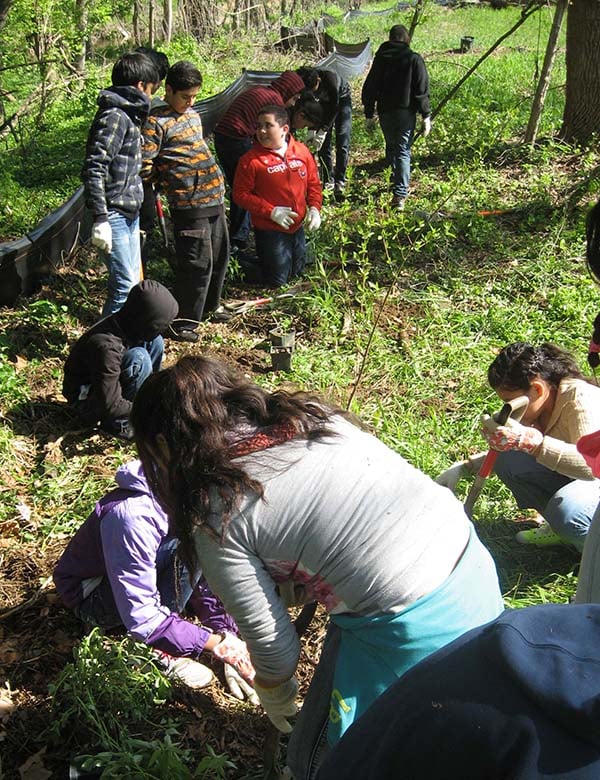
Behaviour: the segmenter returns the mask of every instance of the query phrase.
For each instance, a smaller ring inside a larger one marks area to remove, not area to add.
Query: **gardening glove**
[[[489,414],[484,414],[481,419],[482,428],[481,432],[491,448],[501,452],[511,450],[521,451],[531,455],[541,444],[544,437],[542,432],[537,429],[523,425],[512,418],[508,419],[505,425],[499,425]]]
[[[314,152],[318,152],[322,147],[326,137],[327,133],[327,129],[321,129],[314,132],[311,149]]]
[[[423,117],[422,126],[422,133],[423,137],[427,137],[430,134],[432,125],[432,121],[430,116],[425,116],[427,117]]]
[[[365,128],[368,133],[372,133],[375,132],[377,124],[376,120],[374,117],[370,117],[365,119]]]
[[[283,733],[291,733],[292,726],[288,719],[297,713],[297,707],[295,701],[298,691],[298,686],[295,676],[283,683],[273,688],[265,688],[255,684],[255,689],[259,699],[269,718],[275,727]]]
[[[220,643],[212,649],[212,655],[224,663],[233,666],[238,673],[248,682],[252,682],[255,676],[255,671],[245,642],[232,633],[224,632],[224,636]]]
[[[321,218],[319,210],[315,207],[311,206],[308,211],[305,223],[308,231],[313,231],[319,229],[321,222]]]
[[[272,209],[270,216],[271,220],[282,227],[287,230],[294,224],[294,220],[298,217],[298,213],[294,212],[290,207],[281,206],[277,206]]]
[[[200,689],[206,687],[213,681],[214,677],[212,672],[208,667],[189,657],[175,657],[161,651],[153,649],[153,654],[156,656],[158,665],[160,667],[167,678],[180,682],[193,689]]]
[[[257,695],[253,687],[241,677],[234,667],[225,662],[224,669],[225,681],[230,692],[233,696],[241,701],[246,699],[256,706],[260,703]]]
[[[112,249],[112,230],[109,222],[107,221],[95,222],[92,228],[92,236],[91,241],[92,245],[109,254]]]
[[[587,360],[589,365],[593,369],[597,368],[600,363],[600,345],[593,340],[589,344]]]

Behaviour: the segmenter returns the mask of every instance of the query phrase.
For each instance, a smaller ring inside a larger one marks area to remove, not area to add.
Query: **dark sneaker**
[[[399,211],[403,211],[405,208],[405,198],[398,195],[393,195],[391,204],[393,208]]]
[[[174,341],[192,343],[196,343],[199,338],[198,334],[195,330],[183,328],[176,330],[170,327],[166,334],[166,337]]]
[[[134,438],[133,430],[129,424],[128,419],[124,418],[103,422],[100,427],[103,431],[109,434],[125,441],[132,441]]]
[[[230,321],[235,314],[235,313],[221,305],[219,307],[208,314],[210,321],[218,323],[222,323]]]

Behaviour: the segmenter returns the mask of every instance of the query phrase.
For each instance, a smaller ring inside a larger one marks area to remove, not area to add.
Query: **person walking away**
[[[328,634],[304,706],[292,733],[287,759],[296,780],[314,777],[314,762],[324,742],[332,746],[370,704],[413,665],[469,629],[495,618],[503,608],[495,566],[457,499],[323,399],[308,393],[264,390],[219,360],[191,355],[148,379],[135,399],[131,416],[138,452],[153,491],[163,505],[170,507],[174,532],[181,541],[180,552],[191,571],[197,559],[208,582],[237,623],[256,671],[255,689],[269,718],[283,732],[290,732],[297,691],[295,675],[301,645],[286,607],[318,600],[330,615]]]
[[[336,200],[343,201],[346,182],[346,173],[349,159],[352,123],[352,102],[349,82],[334,71],[326,69],[316,69],[303,66],[296,71],[302,78],[309,93],[318,101],[322,108],[323,114],[321,125],[313,131],[308,132],[306,142],[309,148],[316,154],[321,165],[321,177],[325,189],[333,190]],[[333,134],[335,130],[335,165],[333,153]]]
[[[63,394],[83,423],[90,426],[99,423],[103,431],[122,439],[131,440],[133,436],[128,420],[133,398],[146,378],[161,367],[164,348],[162,333],[177,316],[178,306],[174,298],[166,288],[156,281],[144,280],[131,288],[124,305],[120,311],[101,320],[81,336],[72,347],[64,367]]]
[[[57,590],[65,605],[86,623],[96,625],[108,630],[124,627],[131,636],[153,648],[157,660],[166,673],[193,688],[202,688],[213,680],[212,671],[197,660],[205,650],[225,663],[225,678],[231,692],[238,698],[247,697],[258,703],[250,683],[254,675],[245,644],[237,637],[237,627],[217,597],[212,593],[200,571],[190,574],[177,557],[177,540],[169,530],[169,518],[150,490],[140,461],[123,464],[116,472],[117,487],[98,500],[93,511],[79,528],[56,565],[53,576]],[[195,624],[181,615],[187,607],[202,625]]]
[[[89,131],[82,173],[86,204],[93,217],[92,242],[103,254],[108,270],[108,294],[103,309],[104,316],[116,313],[123,305],[131,288],[141,279],[141,264],[139,214],[143,199],[143,188],[140,176],[141,154],[140,127],[148,116],[153,88],[160,80],[157,68],[148,56],[140,52],[124,54],[115,64],[111,74],[112,86],[99,92],[98,109]]]
[[[315,161],[308,148],[291,135],[287,111],[283,106],[267,105],[260,110],[257,120],[256,139],[253,148],[240,159],[234,180],[233,199],[250,213],[255,232],[258,267],[253,270],[248,263],[242,267],[252,277],[249,281],[261,281],[268,286],[279,287],[302,273],[306,262],[304,223],[309,231],[319,229],[321,222],[322,191]]]
[[[520,423],[510,418],[505,425],[499,425],[489,414],[482,417],[482,433],[490,448],[499,452],[493,471],[511,491],[520,509],[535,509],[546,521],[535,529],[520,531],[515,538],[519,543],[545,546],[569,543],[581,551],[600,497],[600,484],[577,449],[579,438],[600,429],[600,388],[587,381],[572,356],[555,345],[547,343],[536,346],[523,342],[516,342],[503,348],[488,369],[488,382],[502,401],[510,401],[522,395],[528,395],[529,404]],[[465,462],[455,464],[437,478],[439,482],[452,489],[464,471],[475,473],[484,455],[478,455]]]
[[[422,57],[410,48],[410,38],[407,28],[402,25],[394,25],[389,31],[389,40],[380,46],[362,88],[362,98],[368,131],[375,128],[374,114],[376,108],[385,142],[385,158],[392,171],[392,208],[403,210],[408,196],[411,174],[411,149],[415,131],[417,114],[421,114],[423,121],[423,137],[429,135],[431,127],[428,72]]]
[[[285,71],[267,86],[252,86],[234,99],[214,128],[214,142],[216,154],[230,190],[229,233],[233,251],[237,252],[246,248],[249,240],[250,220],[248,213],[236,203],[232,193],[237,165],[242,155],[252,148],[258,114],[261,108],[266,105],[275,105],[289,107],[293,105],[304,88],[304,83],[298,74],[292,71]]]
[[[200,115],[192,108],[202,85],[202,74],[192,62],[179,61],[169,69],[165,84],[166,106],[153,109],[143,129],[142,179],[154,184],[167,198],[174,231],[175,259],[173,264],[175,273],[174,290],[182,323],[169,332],[169,337],[181,341],[195,342],[198,338],[195,328],[201,320],[218,309],[229,260],[229,242],[224,209],[224,181],[222,173],[204,138]]]

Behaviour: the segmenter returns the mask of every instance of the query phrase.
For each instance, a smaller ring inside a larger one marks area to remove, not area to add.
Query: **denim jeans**
[[[107,316],[120,310],[124,303],[131,288],[141,281],[141,257],[140,248],[139,217],[130,219],[115,211],[109,211],[108,219],[112,232],[112,249],[109,255],[104,256],[108,271],[108,296],[102,312],[103,316]]]
[[[171,215],[173,221],[175,237],[175,273],[174,294],[179,306],[179,317],[199,321],[203,318],[204,314],[215,310],[219,304],[230,256],[228,236],[224,208],[219,213],[208,217],[196,216],[185,210],[172,210]]]
[[[394,195],[405,198],[409,195],[411,150],[416,123],[416,113],[409,109],[402,108],[380,114],[379,119],[386,146],[385,154],[387,165],[391,166],[392,172],[392,191]]]
[[[331,182],[344,185],[346,178],[346,173],[349,157],[352,122],[352,108],[351,95],[350,94],[340,98],[339,106],[334,123],[327,133],[319,154],[323,169],[322,179],[324,183]],[[332,138],[335,129],[335,167],[333,160],[333,147]]]
[[[235,204],[231,196],[235,174],[238,162],[242,155],[252,148],[253,138],[233,138],[215,131],[214,136],[215,151],[230,191],[229,237],[232,245],[243,246],[248,242],[250,231],[250,217],[247,211]]]
[[[519,507],[535,509],[544,517],[555,533],[581,551],[595,511],[600,499],[600,480],[577,480],[558,473],[540,464],[530,455],[517,451],[499,452],[493,471],[511,491]]]
[[[125,352],[121,361],[120,381],[123,397],[132,402],[137,392],[147,377],[160,370],[164,349],[164,343],[162,335],[157,335],[154,339],[142,345],[129,348]]]
[[[156,558],[157,588],[160,595],[160,603],[175,613],[181,613],[189,600],[196,582],[200,579],[200,574],[192,581],[187,570],[179,560],[176,555],[178,540],[167,537],[158,548]],[[75,614],[82,620],[107,629],[111,629],[123,625],[124,621],[118,611],[108,577],[105,576],[95,590],[75,608]]]
[[[303,272],[306,260],[306,246],[304,230],[301,226],[296,232],[292,233],[273,230],[269,231],[255,229],[256,250],[263,282],[269,286],[277,287],[285,284],[290,280]]]

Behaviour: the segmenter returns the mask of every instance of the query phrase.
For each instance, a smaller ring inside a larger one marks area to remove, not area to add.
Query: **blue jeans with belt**
[[[595,511],[600,499],[600,481],[575,479],[558,473],[538,463],[532,456],[522,452],[512,450],[499,453],[493,471],[511,491],[519,507],[534,509],[542,515],[555,533],[581,551]]]
[[[379,119],[386,146],[385,152],[386,162],[392,169],[392,191],[395,196],[406,198],[409,192],[410,176],[411,149],[416,125],[416,113],[409,109],[401,108],[381,114]]]

